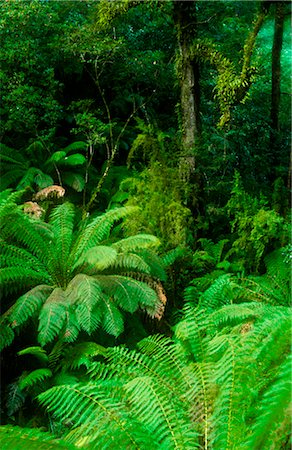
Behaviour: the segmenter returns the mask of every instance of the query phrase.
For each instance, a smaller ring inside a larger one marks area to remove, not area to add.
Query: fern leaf
[[[120,307],[126,311],[133,312],[140,306],[140,307],[145,309],[149,315],[153,316],[156,314],[159,304],[159,300],[155,291],[149,287],[146,283],[141,282],[128,277],[116,275],[109,275],[107,276],[99,275],[95,277],[103,290],[108,296],[112,296]]]
[[[67,154],[73,151],[82,150],[87,150],[85,149],[89,146],[88,145],[86,142],[82,141],[75,141],[77,142],[73,142],[64,148],[63,151]]]
[[[42,382],[46,379],[52,377],[52,374],[53,375],[51,370],[46,368],[42,368],[40,369],[36,369],[20,380],[19,387],[22,391],[23,390],[41,382]]]
[[[64,290],[60,288],[55,288],[47,299],[42,308],[39,315],[38,339],[39,343],[43,346],[54,339],[58,335],[62,329],[65,323],[67,316],[66,314],[68,306],[66,299]]]
[[[7,415],[10,417],[20,410],[23,405],[25,401],[25,395],[20,388],[18,382],[16,382],[9,385],[8,386],[8,392],[6,404],[7,411]]]
[[[113,399],[108,394],[109,391],[103,391],[100,386],[93,383],[89,383],[84,385],[57,386],[43,393],[38,396],[39,401],[50,411],[56,416],[61,418],[65,417],[74,424],[74,430],[68,435],[67,439],[79,445],[86,444],[93,448],[140,448],[135,438],[135,429],[132,434],[131,420],[122,408],[120,403]],[[123,446],[119,445],[122,437]],[[98,423],[98,426],[92,426],[93,423]]]
[[[117,257],[117,252],[114,248],[100,245],[101,246],[94,246],[86,251],[84,255],[83,254],[74,265],[73,268],[74,269],[79,266],[83,266],[84,264],[88,264],[89,268],[91,268],[98,272],[103,270],[113,265]]]
[[[49,359],[44,349],[38,346],[34,346],[32,347],[28,347],[18,352],[17,353],[18,356],[29,355],[35,356],[41,363],[47,363]]]
[[[45,267],[40,261],[40,260],[31,253],[24,249],[13,245],[9,244],[0,238],[1,260],[5,266],[16,265],[12,263],[16,260],[19,261],[19,265],[28,265],[32,268],[39,268],[43,273],[46,269]]]
[[[117,337],[123,332],[124,328],[124,321],[123,316],[116,306],[111,302],[106,300],[105,300],[103,305],[104,313],[102,321],[102,325],[104,329],[107,333],[116,337]]]
[[[160,243],[159,239],[152,235],[146,234],[136,234],[138,235],[131,236],[127,238],[120,240],[112,244],[112,248],[116,249],[119,253],[124,252],[135,251],[139,249],[158,247]]]
[[[39,285],[29,291],[18,299],[11,309],[8,316],[11,324],[14,328],[26,322],[29,318],[34,316],[39,310],[51,293],[53,289],[52,287],[45,285]]]
[[[290,433],[291,429],[291,417],[289,413],[289,408],[291,405],[291,379],[292,359],[291,354],[279,368],[279,373],[276,379],[266,392],[260,404],[257,419],[252,429],[252,433],[245,443],[242,448],[258,450],[272,448],[282,448],[281,443],[286,440]],[[286,416],[287,420],[284,419]]]
[[[77,449],[73,445],[59,439],[54,438],[54,436],[35,428],[23,428],[15,426],[10,425],[0,426],[0,445],[2,450],[21,450],[25,449],[38,450],[40,449],[45,450],[54,450],[65,449],[69,450]]]
[[[13,169],[15,170],[10,170],[5,173],[6,174],[1,175],[0,180],[0,184],[1,190],[7,189],[7,188],[11,186],[15,186],[17,181],[22,177],[23,173],[23,169]]]
[[[150,274],[151,270],[147,263],[139,255],[127,253],[128,254],[121,254],[117,255],[116,259],[113,263],[112,265],[112,269],[118,269],[124,271],[122,272],[126,272],[134,270],[138,271],[140,273]]]
[[[83,364],[87,368],[89,368],[93,357],[98,355],[102,355],[106,354],[106,349],[100,345],[94,342],[82,342],[70,347],[65,351],[64,356],[64,365],[63,363],[64,368],[72,369],[74,370],[80,368]]]
[[[74,189],[76,191],[81,193],[84,188],[86,183],[85,180],[84,176],[80,175],[80,174],[69,172],[68,173],[64,172],[63,174],[62,172],[62,179],[64,184]]]
[[[228,305],[224,306],[217,311],[214,312],[209,320],[213,321],[215,326],[219,328],[228,325],[234,325],[238,323],[241,323],[245,321],[257,319],[259,317],[260,313],[253,308],[250,307],[250,303],[242,304],[236,305],[236,308],[234,308],[234,305]]]
[[[30,288],[41,283],[47,282],[51,281],[47,273],[35,270],[21,266],[19,261],[15,260],[18,264],[14,266],[6,267],[0,269],[0,290],[5,293],[16,292],[25,288]]]
[[[179,410],[168,395],[163,395],[163,391],[156,386],[150,377],[138,377],[126,384],[125,389],[129,395],[129,399],[133,407],[134,413],[138,415],[140,420],[148,427],[156,440],[161,443],[163,448],[183,449],[190,450],[199,447],[198,438],[198,434],[192,426],[190,422],[184,420],[183,409]]]
[[[57,270],[61,274],[57,276],[64,282],[62,283],[66,285],[68,274],[68,270],[71,268],[67,264],[70,252],[72,242],[74,222],[75,213],[73,205],[67,202],[63,204],[56,207],[52,212],[50,216],[50,222],[52,229],[52,233],[55,238],[54,241],[54,251],[55,253],[53,259],[59,262]]]
[[[48,257],[48,247],[47,243],[45,239],[43,239],[47,237],[47,231],[45,228],[41,228],[37,226],[37,221],[28,217],[22,213],[16,217],[14,221],[10,224],[9,229],[9,236],[15,240],[19,243],[23,245],[31,252],[35,255],[39,257],[41,261],[45,263]],[[42,235],[42,229],[46,232],[45,236]],[[6,232],[8,234],[7,229]]]
[[[132,213],[137,211],[137,207],[123,207],[117,209],[111,210],[102,215],[97,217],[89,222],[85,222],[83,226],[80,231],[75,243],[72,253],[76,259],[78,258],[85,252],[90,248],[99,244],[108,237],[110,231],[114,223]]]
[[[6,325],[1,319],[0,324],[0,351],[4,350],[2,349],[8,346],[13,342],[14,338],[14,333],[10,326]]]

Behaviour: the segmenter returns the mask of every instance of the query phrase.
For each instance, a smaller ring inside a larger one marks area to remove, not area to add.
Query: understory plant
[[[91,334],[100,326],[109,334],[116,336],[122,333],[124,326],[124,314],[134,313],[139,307],[152,317],[161,318],[166,300],[161,281],[166,277],[162,262],[155,253],[160,241],[152,235],[144,234],[110,240],[110,233],[113,225],[135,211],[135,208],[127,207],[111,210],[103,214],[80,221],[80,214],[72,204],[66,202],[55,207],[52,211],[47,224],[38,218],[30,217],[14,205],[9,196],[3,203],[2,213],[5,220],[7,210],[5,203],[12,204],[14,211],[11,222],[2,224],[0,240],[1,253],[0,284],[6,305],[1,320],[1,346],[9,345],[13,340],[14,332],[32,319],[38,319],[38,340],[42,347],[56,338],[71,342],[75,340],[81,331]],[[10,306],[11,295],[23,294]]]
[[[83,153],[88,145],[83,141],[74,142],[63,148],[52,151],[40,141],[36,141],[27,147],[21,152],[0,143],[0,169],[1,177],[0,184],[1,190],[11,187],[17,190],[28,189],[43,189],[55,183],[67,186],[78,192],[83,191],[85,184],[85,169],[86,158]]]
[[[118,347],[103,348],[92,343],[93,360],[87,364],[89,381],[70,385],[56,386],[38,396],[39,400],[55,422],[70,422],[67,433],[62,435],[65,440],[81,448],[100,449],[188,449],[201,448],[218,450],[225,449],[289,449],[291,384],[290,375],[291,366],[290,347],[291,325],[290,308],[249,301],[235,304],[222,296],[212,296],[212,286],[200,297],[197,307],[191,299],[186,303],[182,317],[175,328],[174,337],[152,336],[143,339],[134,350]],[[81,363],[80,355],[72,353],[67,363],[73,367]]]

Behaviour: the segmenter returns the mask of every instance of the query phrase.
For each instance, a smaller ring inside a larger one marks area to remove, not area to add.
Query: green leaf
[[[16,353],[20,356],[27,355],[32,355],[36,357],[42,363],[47,363],[49,359],[44,349],[38,346],[34,346],[32,347],[28,347]]]
[[[77,261],[73,268],[75,268],[84,264],[88,264],[92,268],[93,268],[97,271],[101,271],[111,266],[115,261],[117,256],[117,252],[114,248],[100,245],[101,246],[94,246],[87,250],[83,256]]]
[[[76,449],[76,447],[69,443],[55,438],[51,435],[36,428],[23,428],[15,426],[10,425],[0,426],[0,444],[1,450],[24,450],[28,449],[33,450],[56,450],[65,449],[70,450]]]
[[[81,141],[77,141],[70,144],[63,149],[63,151],[67,154],[73,151],[82,150],[86,150],[86,149],[88,146],[89,145],[85,142]]]
[[[66,314],[68,306],[64,290],[60,288],[55,288],[48,298],[41,310],[39,316],[38,339],[39,343],[43,346],[49,342],[51,342],[55,337],[59,335],[65,323],[67,316]]]
[[[55,151],[45,163],[46,165],[50,163],[57,163],[62,160],[66,157],[66,152],[64,151]]]
[[[83,155],[79,154],[72,154],[74,155],[66,156],[58,161],[58,164],[64,166],[76,166],[83,165],[85,162],[86,164],[86,159]]]
[[[43,382],[46,378],[50,378],[53,374],[51,370],[46,368],[40,368],[42,369],[37,369],[30,373],[26,376],[20,380],[19,386],[21,390],[23,390],[41,382]]]

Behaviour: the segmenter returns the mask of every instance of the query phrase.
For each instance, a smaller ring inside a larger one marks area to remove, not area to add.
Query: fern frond
[[[39,310],[51,293],[53,289],[52,287],[45,285],[39,285],[29,291],[18,299],[11,309],[8,315],[9,320],[13,327],[14,328],[26,322],[29,318],[34,316]]]
[[[88,145],[86,142],[82,141],[75,141],[77,142],[73,142],[64,148],[63,151],[67,154],[68,154],[73,151],[82,150],[87,150],[85,149],[89,146]]]
[[[147,263],[140,256],[133,253],[128,253],[124,254],[121,254],[117,255],[116,259],[112,265],[112,269],[120,270],[124,272],[132,271],[135,270],[139,273],[144,273],[150,275],[151,270],[150,269]]]
[[[289,410],[291,406],[291,380],[292,358],[290,354],[280,367],[279,372],[277,377],[265,393],[258,407],[258,419],[252,428],[250,436],[246,440],[242,448],[259,450],[273,448],[282,448],[281,444],[286,441],[290,434],[291,428],[291,416]]]
[[[85,252],[90,248],[99,244],[108,237],[110,231],[115,222],[127,216],[132,213],[137,211],[137,207],[124,207],[112,210],[107,212],[102,215],[95,218],[88,222],[84,222],[84,223],[80,230],[72,250],[72,254],[74,255],[74,258],[78,258]]]
[[[102,326],[107,333],[116,337],[117,337],[123,332],[124,328],[124,319],[122,314],[113,302],[105,298],[103,305],[103,309],[104,313],[102,321]]]
[[[115,300],[119,307],[126,311],[133,312],[140,306],[141,308],[145,309],[150,316],[154,316],[159,306],[159,300],[155,291],[149,287],[146,283],[141,282],[128,277],[116,275],[110,275],[106,276],[97,274],[96,279],[107,296],[112,296]]]
[[[86,183],[85,178],[85,177],[77,173],[69,172],[65,172],[63,173],[62,174],[62,179],[64,184],[74,189],[76,191],[81,193],[84,188]]]
[[[14,261],[18,261],[20,265],[24,265],[27,267],[28,264],[32,268],[39,268],[43,273],[46,269],[45,267],[40,261],[40,260],[31,253],[24,249],[8,243],[0,238],[1,262],[1,267],[6,266],[10,266],[17,265]]]
[[[125,389],[129,396],[129,400],[133,407],[133,411],[139,418],[151,431],[156,441],[161,442],[162,448],[184,449],[189,450],[199,447],[198,438],[198,434],[190,422],[185,420],[185,411],[182,404],[180,410],[173,400],[167,393],[163,393],[162,389],[155,385],[151,377],[143,377],[138,377],[132,380],[125,385]]]
[[[155,253],[150,249],[144,249],[140,250],[137,250],[135,253],[141,257],[142,257],[145,262],[149,267],[151,276],[162,281],[166,281],[167,277],[165,269],[165,267],[161,258]]]
[[[8,346],[13,342],[14,338],[14,333],[10,326],[7,324],[2,320],[0,322],[0,351],[4,350],[2,349]]]
[[[19,264],[21,262],[16,260],[18,264],[14,266],[6,267],[0,269],[0,288],[1,292],[7,293],[16,292],[25,288],[30,288],[38,284],[46,282],[50,282],[50,278],[47,273],[31,269]]]
[[[73,445],[59,439],[54,438],[54,436],[35,428],[23,428],[15,426],[9,425],[0,426],[0,445],[2,450],[21,450],[25,449],[38,450],[40,449],[45,450],[54,450],[65,449],[70,450],[77,449]]]
[[[84,365],[88,369],[90,366],[93,357],[99,355],[106,355],[106,349],[100,345],[94,342],[82,342],[69,347],[65,350],[64,355],[64,360],[63,367],[70,369],[77,369]]]
[[[18,352],[17,353],[18,356],[28,355],[32,355],[36,357],[41,363],[48,363],[49,359],[44,349],[38,346],[34,346],[32,347],[28,347]]]
[[[64,290],[60,288],[55,288],[47,298],[40,312],[39,316],[38,339],[39,343],[43,346],[54,339],[61,331],[65,323],[67,316],[68,303],[65,294]]]
[[[117,257],[117,252],[114,248],[106,246],[100,245],[98,246],[94,246],[87,250],[76,262],[73,267],[73,269],[81,266],[88,265],[90,270],[91,269],[97,272],[102,271],[114,264]]]
[[[57,386],[45,392],[38,396],[39,401],[51,412],[57,417],[65,417],[73,423],[73,431],[68,435],[67,439],[72,442],[79,444],[83,443],[90,446],[90,448],[140,448],[139,441],[135,441],[135,427],[131,427],[131,420],[126,411],[123,411],[120,402],[112,398],[108,394],[109,390],[105,391],[97,384],[93,383],[89,383],[85,385]]]
[[[237,304],[235,309],[233,305],[228,305],[224,306],[217,311],[213,312],[210,319],[214,324],[216,328],[221,328],[225,326],[229,325],[233,326],[239,323],[256,319],[260,316],[260,312],[253,308],[252,308],[250,303]]]
[[[187,252],[185,248],[179,246],[167,252],[168,253],[163,254],[161,258],[163,266],[166,268],[170,266],[178,259],[182,257],[185,257]]]
[[[63,282],[66,286],[68,278],[70,266],[68,266],[68,261],[72,242],[75,213],[74,206],[67,202],[54,208],[50,216],[50,224],[52,228],[52,233],[55,238],[54,241],[54,254],[53,259],[58,262],[56,270],[59,272],[58,276]]]
[[[22,391],[23,390],[30,387],[40,382],[42,382],[46,379],[52,377],[53,374],[51,370],[46,368],[41,368],[33,371],[20,380],[19,387]]]
[[[48,258],[48,246],[45,238],[47,237],[47,230],[43,226],[43,230],[46,231],[45,237],[42,234],[42,229],[39,227],[37,227],[37,221],[33,219],[22,213],[17,215],[14,221],[9,225],[9,230],[5,230],[7,235],[12,239],[16,240],[16,242],[23,245],[31,252],[38,257],[41,261],[45,263]]]
[[[19,382],[18,381],[9,385],[8,386],[8,391],[6,405],[7,410],[7,414],[10,418],[12,416],[17,412],[18,412],[23,405],[25,401],[25,393],[23,393],[19,386]]]
[[[119,253],[124,252],[130,252],[135,251],[141,249],[157,247],[161,244],[160,243],[159,239],[152,235],[146,234],[139,234],[123,239],[122,239],[112,244],[112,248],[115,248]]]
[[[1,190],[7,189],[8,187],[16,185],[18,180],[22,177],[24,169],[18,168],[20,169],[12,169],[12,168],[9,170],[0,177],[0,186]]]

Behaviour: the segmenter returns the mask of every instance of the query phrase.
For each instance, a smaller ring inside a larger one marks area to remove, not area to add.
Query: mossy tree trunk
[[[199,64],[195,61],[191,55],[191,45],[196,35],[196,1],[175,1],[173,8],[174,20],[177,32],[179,55],[177,65],[177,69],[180,86],[180,106],[183,156],[184,170],[188,172],[193,172],[195,167],[195,148],[200,137],[201,131],[200,106]]]

